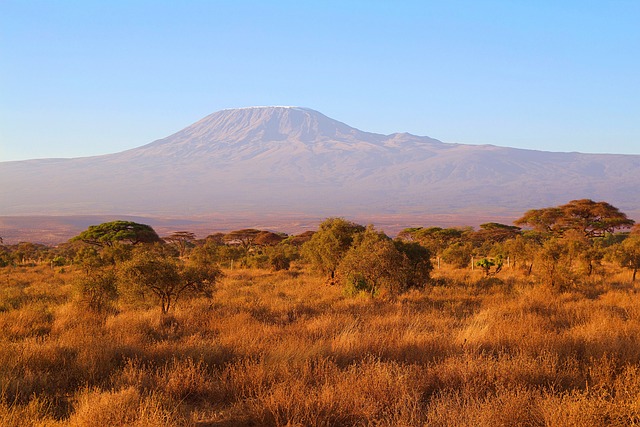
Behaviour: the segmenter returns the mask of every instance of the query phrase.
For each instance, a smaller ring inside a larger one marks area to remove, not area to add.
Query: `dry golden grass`
[[[594,277],[559,292],[509,269],[494,279],[485,281],[479,271],[434,270],[435,285],[388,300],[344,296],[342,290],[298,269],[276,273],[259,270],[228,270],[212,299],[182,300],[168,318],[161,318],[158,307],[121,304],[115,312],[94,313],[75,301],[71,285],[76,272],[61,272],[39,267],[30,269],[5,269],[0,271],[0,426],[75,426],[221,426],[244,425],[301,426],[369,425],[392,426],[545,426],[640,425],[640,295],[621,273]]]

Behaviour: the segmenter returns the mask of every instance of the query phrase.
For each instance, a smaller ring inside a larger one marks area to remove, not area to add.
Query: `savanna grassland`
[[[345,296],[342,290],[296,268],[279,272],[257,269],[226,270],[212,298],[194,298],[180,302],[169,316],[162,316],[155,304],[123,305],[108,314],[88,310],[74,297],[72,280],[80,272],[39,267],[1,270],[0,355],[0,425],[73,426],[133,425],[137,426],[202,425],[404,425],[465,426],[530,425],[534,426],[631,425],[640,423],[640,295],[630,283],[628,272],[601,275],[579,289],[560,292],[505,270],[500,281],[485,281],[480,271],[434,270],[435,284],[391,299]]]
[[[616,229],[634,224],[616,210],[602,211],[603,204],[581,199],[556,208],[529,211],[520,221],[532,230],[489,222],[480,228],[410,228],[393,240],[382,232],[337,218],[326,219],[315,233],[292,236],[251,229],[215,234],[199,240],[190,232],[178,232],[161,239],[150,226],[123,221],[95,225],[57,249],[28,244],[0,248],[0,426],[561,426],[640,425],[640,295],[635,278],[640,262],[640,228],[617,234]]]

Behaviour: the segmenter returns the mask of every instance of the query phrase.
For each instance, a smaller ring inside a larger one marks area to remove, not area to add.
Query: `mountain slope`
[[[51,159],[0,163],[0,215],[53,214],[106,214],[187,215],[217,213],[261,212],[268,213],[288,212],[320,216],[327,215],[447,213],[475,213],[518,214],[532,208],[555,205],[579,198],[606,200],[631,215],[640,213],[640,156],[544,152],[491,146],[448,144],[430,138],[404,134],[381,135],[361,131],[309,109],[294,107],[254,107],[219,111],[168,137],[138,148],[114,154],[77,159]]]

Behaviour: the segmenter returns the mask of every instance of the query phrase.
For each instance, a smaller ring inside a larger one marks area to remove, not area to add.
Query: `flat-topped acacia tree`
[[[529,210],[520,218],[513,222],[517,225],[522,225],[531,227],[538,231],[561,237],[567,230],[577,230],[589,238],[600,237],[617,229],[630,227],[635,223],[618,209],[606,202],[596,202],[590,199],[573,200],[566,204],[555,207]]]
[[[142,243],[156,243],[162,240],[151,226],[130,221],[117,220],[113,221],[91,226],[77,236],[71,239],[73,241],[79,240],[92,245],[102,247],[109,247],[119,243],[127,243],[132,245],[136,245]]]
[[[228,244],[236,244],[242,247],[246,252],[250,249],[253,244],[255,239],[260,235],[261,231],[256,229],[249,228],[249,229],[234,230],[228,233],[223,236],[223,241]]]
[[[177,231],[168,236],[163,238],[164,241],[175,246],[178,250],[181,257],[185,256],[188,247],[193,244],[196,239],[196,234],[191,232],[185,231]]]

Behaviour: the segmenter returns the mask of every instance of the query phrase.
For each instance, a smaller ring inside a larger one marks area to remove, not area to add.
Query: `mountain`
[[[137,148],[114,154],[81,158],[0,162],[0,215],[79,215],[106,214],[167,216],[265,214],[282,214],[320,217],[335,215],[356,217],[375,214],[412,217],[423,214],[498,215],[517,217],[528,209],[558,205],[573,199],[584,198],[607,201],[633,217],[640,215],[640,155],[624,155],[545,152],[484,145],[480,146],[445,143],[431,138],[403,133],[384,135],[361,131],[310,109],[295,107],[250,107],[216,112],[172,135]]]

